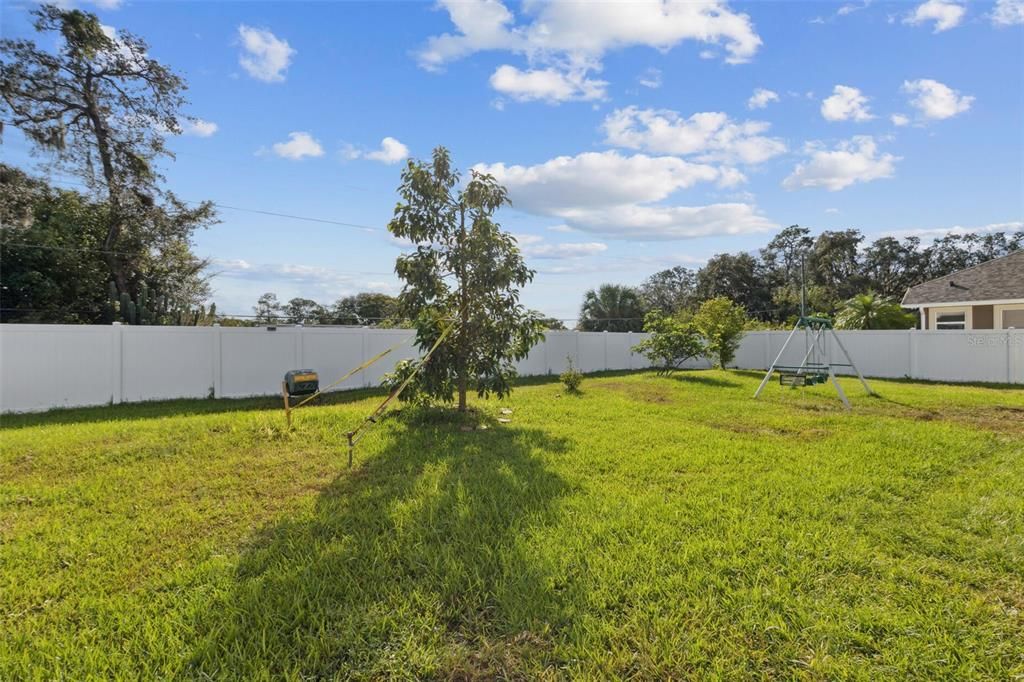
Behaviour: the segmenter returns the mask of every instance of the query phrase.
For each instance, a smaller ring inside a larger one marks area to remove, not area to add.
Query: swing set
[[[860,372],[846,348],[836,333],[830,320],[823,317],[807,316],[805,311],[806,303],[806,287],[804,279],[804,264],[801,258],[801,314],[778,354],[770,366],[753,397],[758,398],[771,378],[774,372],[778,370],[780,385],[795,388],[810,386],[831,382],[846,409],[850,410],[851,406],[836,376],[834,368],[849,368],[855,372],[866,392],[870,395],[876,395]],[[795,366],[779,364],[792,340],[800,329],[804,330],[805,353],[800,364]],[[832,343],[840,349],[846,361],[845,363],[832,362]]]
[[[305,405],[329,390],[339,385],[359,372],[368,368],[415,337],[411,335],[401,341],[370,358],[348,372],[325,388],[320,389],[318,385],[318,375],[312,370],[294,370],[286,373],[282,386],[282,394],[288,429],[292,427],[292,411]],[[405,389],[422,369],[436,350],[457,325],[453,321],[442,332],[434,343],[405,380],[391,392],[379,406],[374,410],[354,429],[345,433],[348,445],[348,466],[352,467],[355,444],[365,435],[366,429],[375,424],[391,402],[398,398]],[[290,400],[300,398],[298,403],[292,405]]]
[[[778,371],[780,385],[795,388],[831,382],[847,410],[852,408],[837,378],[833,368],[848,368],[853,369],[868,395],[875,395],[835,331],[830,320],[818,317],[808,317],[801,315],[753,396],[757,399],[771,378],[774,372]],[[805,354],[800,364],[796,366],[779,364],[787,348],[800,329],[804,330],[805,344]],[[832,362],[832,342],[841,350],[846,363]]]

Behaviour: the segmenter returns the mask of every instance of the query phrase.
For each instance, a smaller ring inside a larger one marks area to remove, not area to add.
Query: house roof
[[[1019,250],[1004,256],[940,277],[909,288],[903,299],[903,305],[908,306],[915,305],[980,301],[1024,300],[1024,250]]]

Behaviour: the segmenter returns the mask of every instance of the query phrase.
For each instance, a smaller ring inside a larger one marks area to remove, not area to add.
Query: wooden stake
[[[354,449],[353,436],[353,432],[347,432],[346,435],[348,443],[348,465],[351,469],[353,462],[353,453]]]

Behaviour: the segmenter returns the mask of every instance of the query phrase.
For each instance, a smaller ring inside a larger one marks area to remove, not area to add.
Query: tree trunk
[[[93,97],[93,82],[92,73],[86,75],[83,87],[85,91],[86,113],[92,125],[105,183],[107,187],[109,212],[108,218],[107,233],[102,244],[102,253],[119,294],[130,293],[125,268],[113,250],[122,231],[123,223],[120,193],[112,157],[107,129]]]
[[[457,377],[458,399],[458,411],[464,413],[467,409],[467,398],[468,378],[466,337],[469,313],[466,286],[466,273],[464,256],[459,267],[459,327],[457,339]],[[464,255],[466,233],[465,218],[465,208],[460,211],[460,230],[458,250]]]

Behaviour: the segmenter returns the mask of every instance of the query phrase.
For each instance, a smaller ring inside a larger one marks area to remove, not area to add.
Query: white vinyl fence
[[[407,341],[381,360],[342,383],[337,390],[379,385],[382,375],[391,371],[398,361],[419,356],[412,330],[324,327],[293,327],[261,328],[0,324],[0,412],[36,411],[54,408],[177,398],[240,397],[278,394],[285,371],[309,368],[317,371],[324,387],[382,351],[402,341]],[[648,365],[645,358],[630,351],[646,334],[550,332],[517,367],[521,375],[559,374],[566,368],[568,356],[583,373],[612,369],[640,369]]]
[[[317,371],[324,386],[388,347],[412,336],[413,331],[354,328],[280,327],[273,331],[263,328],[105,326],[0,324],[0,412],[33,411],[53,408],[176,398],[237,397],[276,394],[286,370],[308,368]],[[1024,383],[1024,331],[972,332],[883,331],[879,332],[839,332],[861,371],[868,376],[967,382]],[[565,369],[567,356],[584,372],[614,369],[642,369],[650,363],[630,351],[646,334],[563,332],[550,332],[517,367],[522,375],[558,374]],[[765,369],[780,349],[788,332],[751,332],[744,337],[734,365],[747,369]],[[420,355],[410,340],[385,358],[338,386],[339,390],[378,385],[382,375],[402,359]],[[805,352],[802,334],[796,337],[782,362],[797,365]],[[689,362],[690,367],[708,367],[707,361]]]

